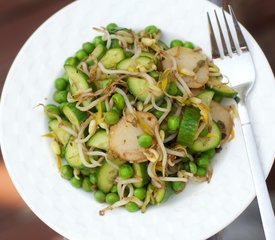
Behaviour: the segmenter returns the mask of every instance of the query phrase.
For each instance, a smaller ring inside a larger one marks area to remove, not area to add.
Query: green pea
[[[87,176],[94,172],[94,169],[88,168],[84,168],[80,170],[81,174],[85,176]]]
[[[146,32],[152,34],[160,32],[159,31],[159,29],[154,25],[150,25],[148,26],[143,30]]]
[[[105,113],[104,118],[105,123],[109,124],[110,125],[116,124],[119,120],[119,114],[117,112],[113,111],[109,111]]]
[[[134,196],[141,200],[141,202],[144,198],[145,199],[147,191],[145,188],[136,188],[134,191]]]
[[[55,83],[55,88],[60,91],[63,90],[65,90],[66,89],[68,85],[68,81],[66,79],[62,78],[58,78],[56,79],[54,85]]]
[[[172,189],[177,193],[178,193],[184,190],[186,184],[184,182],[176,181],[177,182],[172,182]]]
[[[73,168],[71,166],[67,165],[63,165],[61,168],[60,173],[61,171],[61,176],[66,179],[70,180],[73,176]]]
[[[94,197],[97,202],[103,203],[104,202],[106,197],[105,193],[100,190],[98,190],[94,192]]]
[[[111,191],[112,193],[116,193],[117,191],[117,185],[116,184],[112,186]]]
[[[75,66],[77,65],[78,61],[75,57],[70,57],[68,58],[67,58],[64,65]]]
[[[198,176],[203,177],[207,175],[207,170],[205,168],[199,167],[198,166],[196,174],[194,175]]]
[[[211,149],[202,153],[202,156],[206,156],[209,158],[207,159],[212,159],[216,153],[215,149]]]
[[[119,176],[123,179],[128,179],[132,177],[134,173],[134,171],[130,164],[124,164],[120,166],[119,171]]]
[[[193,49],[194,47],[193,43],[188,41],[186,42],[185,42],[183,46],[187,48],[189,48]]]
[[[75,55],[78,60],[81,61],[86,58],[88,57],[88,55],[85,50],[81,49],[82,50],[78,50]]]
[[[73,176],[70,180],[71,185],[77,188],[80,188],[82,185],[82,179],[80,179],[82,178],[78,179],[74,177]]]
[[[158,120],[163,114],[164,113],[158,110],[154,110],[152,113]]]
[[[138,136],[138,143],[141,147],[146,148],[150,147],[153,143],[153,140],[151,136],[145,133],[144,133]]]
[[[113,106],[111,110],[112,111],[116,112],[116,114],[117,112],[120,117],[122,113],[122,110],[119,109],[115,106]]]
[[[82,44],[82,49],[88,54],[89,54],[95,49],[95,45],[93,43],[89,42],[86,42]]]
[[[187,163],[186,161],[183,165],[184,170],[188,172],[192,171],[190,169],[189,160]]]
[[[176,96],[178,92],[178,89],[175,81],[171,81],[173,82],[170,82],[167,86],[166,90],[169,95]]]
[[[67,106],[67,102],[62,102],[59,106],[60,111],[63,112],[63,109],[66,104]]]
[[[121,47],[119,43],[119,40],[117,39],[112,39],[111,42],[110,48],[120,48]]]
[[[204,155],[202,155],[198,158],[197,163],[197,164],[199,167],[203,167],[204,168],[208,167],[209,161],[209,160],[208,156]]]
[[[115,23],[109,23],[106,27],[107,31],[109,31],[109,32],[114,30],[119,26]]]
[[[115,93],[112,97],[112,99],[115,105],[118,109],[123,110],[125,106],[125,102],[124,98],[121,94],[117,93]]]
[[[189,163],[190,171],[192,174],[196,174],[197,170],[197,167],[195,163],[191,161]]]
[[[96,36],[93,40],[94,45],[97,46],[100,44],[105,45],[105,41],[102,40],[102,36]]]
[[[170,48],[178,47],[179,46],[183,46],[184,45],[183,41],[176,39],[174,41],[173,39],[170,43]]]
[[[56,105],[52,104],[47,104],[44,109],[45,112],[50,120],[54,120],[56,117],[50,114],[60,115],[60,111],[58,107]]]
[[[139,210],[139,209],[138,205],[134,202],[128,202],[125,206],[126,209],[130,212],[135,212]]]
[[[87,192],[93,191],[92,190],[92,184],[89,179],[89,177],[85,177],[83,180],[82,185],[82,189]]]
[[[129,58],[133,56],[134,54],[132,52],[128,51],[124,51],[124,54],[126,58]]]
[[[106,203],[110,204],[111,205],[118,201],[119,201],[119,197],[117,193],[108,193],[106,196]]]
[[[68,92],[65,90],[61,91],[56,91],[53,96],[54,102],[55,100],[58,104],[59,103],[67,102],[67,96]]]
[[[176,131],[179,127],[180,123],[180,120],[178,116],[171,116],[169,117],[168,118],[168,129],[172,131]]]
[[[152,71],[148,73],[150,74],[149,75],[154,78],[157,79],[158,79],[159,75],[159,72],[157,71]]]
[[[96,184],[97,182],[97,178],[95,173],[91,173],[89,176],[89,179],[92,184]]]

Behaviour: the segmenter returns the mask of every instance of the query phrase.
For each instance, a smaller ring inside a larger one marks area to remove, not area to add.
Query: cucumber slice
[[[62,109],[64,114],[69,121],[74,125],[79,126],[81,122],[85,121],[87,117],[87,113],[85,112],[83,112],[76,108],[75,104],[73,103],[67,103]]]
[[[197,97],[201,99],[204,104],[209,107],[211,102],[214,95],[214,91],[211,91],[207,90],[203,92],[198,95]]]
[[[117,64],[125,58],[125,57],[123,49],[119,48],[115,48],[108,50],[105,54],[100,61],[104,66],[104,67],[108,69],[112,69],[116,67]]]
[[[105,193],[108,193],[111,189],[118,174],[118,170],[106,162],[104,162],[102,166],[99,169],[97,175],[97,185],[99,189]],[[124,162],[118,159],[113,162],[119,166],[124,163]]]
[[[128,87],[131,94],[139,100],[144,102],[147,97],[149,92],[149,85],[147,80],[141,78],[133,77],[128,77],[127,80]],[[162,98],[164,96],[162,95],[158,97],[156,97],[156,101]]]
[[[105,54],[107,50],[105,46],[106,45],[100,44],[99,43],[93,51],[92,54],[93,55],[98,59],[96,60],[100,60]]]
[[[135,177],[142,178],[142,181],[138,183],[133,183],[134,187],[139,188],[140,188],[146,185],[150,182],[150,178],[147,172],[147,170],[148,164],[145,162],[141,163],[133,163],[133,167],[135,175]]]
[[[89,77],[86,74],[75,67],[67,65],[64,66],[64,67],[69,79],[71,80],[71,83],[69,87],[70,89],[71,94],[74,95],[78,92],[86,90],[90,88],[90,87],[87,81]],[[90,100],[87,100],[83,102],[84,107],[90,103]]]
[[[147,80],[139,78],[133,77],[128,77],[127,82],[129,90],[133,96],[137,98],[138,100],[143,101],[147,98],[149,91],[149,85]]]
[[[104,130],[99,130],[88,140],[87,145],[89,147],[93,146],[94,147],[107,151],[108,151],[109,147],[109,138],[107,132]]]
[[[71,135],[67,132],[63,130],[63,129],[59,127],[59,124],[57,120],[53,120],[49,122],[49,126],[52,130],[56,136],[58,141],[64,145],[65,146],[68,142],[70,138]],[[63,121],[63,124],[68,127],[71,127],[71,124],[69,122],[65,121]]]
[[[65,158],[69,165],[74,168],[82,168],[84,166],[80,160],[79,155],[77,144],[75,141],[70,141],[67,145],[65,149]],[[86,155],[84,155],[85,159],[88,160],[88,156]]]
[[[135,60],[134,65],[133,67],[137,66],[141,66],[147,69],[152,69],[155,64],[154,65],[153,59],[145,56],[140,56]],[[131,65],[130,67],[131,62],[131,58],[128,58],[123,60],[117,64],[117,69],[120,70],[126,70],[131,71]]]
[[[225,97],[229,98],[233,98],[239,93],[232,88],[227,85],[223,84],[218,78],[213,77],[211,78],[210,78],[206,84],[207,87],[212,90],[219,95]]]
[[[183,114],[182,120],[181,120],[179,132],[177,138],[177,142],[186,146],[191,147],[194,141],[196,132],[198,128],[200,120],[200,110],[197,108],[189,106],[187,106],[184,111]]]
[[[75,67],[67,65],[64,66],[64,67],[69,79],[71,80],[72,84],[71,86],[72,94],[74,94],[78,91],[80,91],[85,90],[89,88],[89,85],[87,81],[89,77],[83,72],[79,70]]]
[[[191,147],[192,150],[196,152],[204,152],[214,148],[218,147],[221,141],[221,132],[217,124],[213,121],[212,120],[212,125],[210,133],[205,137],[198,137],[198,139],[196,139]]]

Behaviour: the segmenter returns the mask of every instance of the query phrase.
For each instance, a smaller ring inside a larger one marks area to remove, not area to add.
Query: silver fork
[[[215,10],[214,12],[216,24],[219,34],[214,32],[213,27],[209,13],[207,13],[212,51],[212,57],[215,64],[220,68],[222,73],[229,78],[231,84],[238,92],[240,97],[240,101],[238,105],[238,110],[247,152],[249,160],[255,188],[259,207],[263,226],[266,238],[267,240],[275,240],[275,220],[270,198],[266,184],[265,178],[259,157],[251,124],[246,106],[246,99],[255,82],[255,67],[247,44],[232,8],[228,6],[234,25],[235,31],[237,38],[235,39],[236,45],[234,43],[233,36],[233,32],[231,32],[224,9],[222,9],[223,19],[225,27],[223,32],[222,30],[221,23]],[[229,49],[227,49],[225,37],[227,35]],[[222,51],[218,48],[218,40],[221,45]]]

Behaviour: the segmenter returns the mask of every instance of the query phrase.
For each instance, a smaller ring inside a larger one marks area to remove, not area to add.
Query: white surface
[[[91,194],[71,187],[69,183],[61,178],[57,171],[55,161],[49,149],[49,141],[40,136],[47,131],[47,123],[41,108],[33,108],[39,103],[45,103],[45,98],[51,96],[53,89],[53,81],[60,74],[64,59],[73,54],[81,47],[81,43],[92,39],[97,34],[91,31],[93,26],[104,26],[110,22],[137,30],[153,23],[162,29],[166,40],[176,37],[192,41],[210,54],[206,11],[215,7],[206,1],[176,0],[172,4],[164,0],[137,0],[131,1],[123,0],[117,1],[111,0],[93,1],[85,0],[75,2],[54,15],[35,32],[19,53],[8,75],[1,99],[1,137],[2,151],[8,171],[18,191],[29,206],[43,221],[60,234],[72,240],[101,239],[125,240],[132,239],[179,239],[205,239],[222,229],[235,219],[248,205],[255,195],[251,174],[238,121],[236,121],[236,139],[225,146],[222,152],[214,158],[214,174],[210,184],[189,184],[186,191],[172,198],[166,204],[148,209],[147,214],[136,213],[132,214],[122,209],[109,212],[103,217],[98,216],[98,210],[104,206],[95,202]],[[272,165],[275,154],[274,141],[275,123],[275,84],[274,77],[264,55],[254,40],[249,36],[249,41],[254,56],[258,74],[257,81],[250,98],[249,104],[253,124],[257,137],[257,142],[266,176]]]

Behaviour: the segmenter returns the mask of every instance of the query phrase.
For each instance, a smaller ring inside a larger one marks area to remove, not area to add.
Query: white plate
[[[248,205],[255,195],[253,184],[238,121],[236,121],[236,139],[225,146],[222,152],[215,157],[214,166],[214,173],[211,183],[189,184],[186,190],[161,206],[150,208],[145,214],[137,213],[133,214],[121,209],[106,213],[104,217],[99,217],[98,212],[103,206],[93,200],[92,194],[74,188],[59,176],[54,159],[49,149],[49,141],[40,136],[47,131],[47,123],[41,108],[34,108],[39,103],[46,103],[45,98],[50,97],[53,91],[53,81],[60,74],[64,60],[78,50],[83,42],[91,40],[96,33],[92,31],[92,26],[104,26],[111,21],[123,26],[138,30],[153,23],[163,30],[165,39],[177,37],[192,41],[203,48],[206,53],[210,54],[206,11],[216,7],[204,1],[180,0],[171,1],[159,0],[137,0],[133,1],[123,0],[118,1],[110,0],[93,1],[85,0],[74,2],[60,11],[43,24],[30,38],[19,53],[11,68],[2,94],[1,115],[1,140],[3,155],[10,175],[18,191],[34,213],[53,229],[62,235],[72,240],[101,239],[125,240],[136,239],[204,239],[218,232],[236,218]],[[256,133],[259,150],[266,176],[272,165],[274,157],[275,127],[275,100],[274,95],[275,84],[273,75],[268,63],[260,48],[250,35],[245,32],[254,57],[258,75],[256,84],[248,103],[250,107],[252,120]]]

